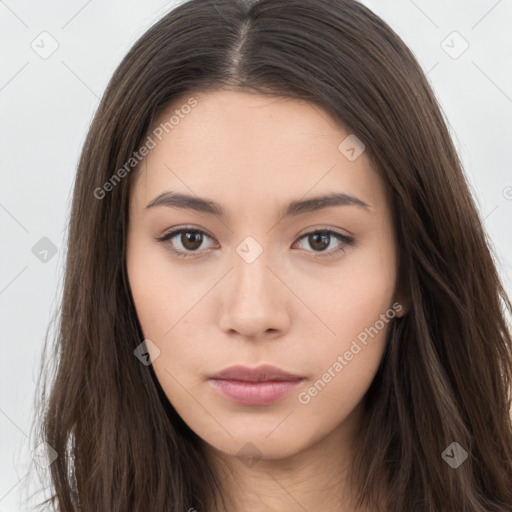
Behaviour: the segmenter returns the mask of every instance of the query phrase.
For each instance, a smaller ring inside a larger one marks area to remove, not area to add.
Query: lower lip
[[[234,402],[246,405],[267,405],[277,401],[283,398],[296,388],[301,383],[303,379],[290,381],[272,381],[252,382],[231,380],[211,379],[210,381],[217,391]]]

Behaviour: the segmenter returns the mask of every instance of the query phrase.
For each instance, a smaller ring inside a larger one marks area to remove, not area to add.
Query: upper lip
[[[272,365],[263,365],[253,368],[242,365],[235,365],[222,370],[211,377],[213,379],[233,380],[254,382],[269,381],[289,381],[300,380],[304,377],[298,375],[292,374]]]

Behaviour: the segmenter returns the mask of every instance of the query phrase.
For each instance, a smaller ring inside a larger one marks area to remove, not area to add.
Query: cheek
[[[171,327],[169,323],[171,319],[167,313],[169,309],[166,283],[163,279],[164,275],[157,261],[152,257],[151,252],[144,253],[141,251],[134,250],[127,262],[127,269],[129,281],[134,303],[140,324],[145,337],[151,339],[161,337],[164,332]]]
[[[195,313],[194,321],[201,310],[197,307],[201,297],[205,292],[204,280],[194,280],[194,276],[172,263],[166,251],[147,242],[131,242],[129,238],[127,248],[127,272],[136,312],[144,338],[152,341],[158,348],[158,355],[152,358],[152,365],[157,377],[169,399],[173,396],[173,402],[186,399],[179,383],[194,387],[204,370],[199,364],[204,358],[204,340],[199,336],[190,335],[196,327],[191,325],[189,315]]]
[[[173,327],[187,311],[197,300],[197,291],[195,291],[193,282],[182,273],[177,266],[171,264],[165,250],[143,241],[129,242],[127,249],[127,272],[134,303],[139,321],[145,337],[164,340],[171,336]]]
[[[372,325],[393,305],[396,279],[396,256],[394,246],[388,242],[388,237],[381,236],[373,239],[364,245],[348,252],[340,265],[317,274],[310,273],[306,278],[296,275],[296,283],[302,283],[300,292],[301,296],[307,297],[307,302],[325,325],[325,338],[333,348],[343,348],[347,342]]]
[[[319,396],[318,402],[342,399],[354,405],[360,400],[371,383],[380,363],[385,346],[387,333],[395,316],[395,311],[392,307],[396,273],[396,259],[393,245],[384,243],[388,238],[376,238],[374,243],[351,253],[342,265],[329,274],[329,278],[313,286],[314,281],[309,282],[310,289],[308,299],[311,309],[317,313],[324,325],[318,322],[317,330],[322,329],[321,343],[316,344],[311,355],[318,384],[305,398]]]

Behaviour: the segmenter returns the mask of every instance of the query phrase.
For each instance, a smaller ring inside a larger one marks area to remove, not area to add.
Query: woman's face
[[[323,111],[307,102],[224,91],[186,96],[157,121],[145,145],[150,150],[132,178],[127,254],[127,270],[136,310],[152,358],[154,371],[165,393],[180,416],[204,441],[225,454],[247,454],[270,459],[291,456],[338,432],[353,432],[355,415],[381,361],[390,322],[405,311],[395,295],[397,257],[391,213],[384,185],[372,167],[361,143]],[[273,365],[302,379],[286,381],[253,383],[211,379],[220,371],[237,364],[254,368],[264,364]],[[162,241],[157,240],[179,229],[185,230]],[[337,200],[316,200],[337,193]]]

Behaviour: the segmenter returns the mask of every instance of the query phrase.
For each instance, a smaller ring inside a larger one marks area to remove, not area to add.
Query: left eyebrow
[[[293,216],[326,208],[340,206],[356,206],[369,212],[369,205],[357,197],[344,193],[332,193],[330,194],[313,197],[309,199],[292,201],[283,208],[281,212],[281,218]]]
[[[281,218],[300,215],[301,214],[335,206],[355,206],[369,212],[369,205],[357,197],[344,193],[330,193],[330,194],[319,196],[304,200],[294,200],[285,205],[281,210]],[[223,217],[227,216],[223,207],[212,200],[195,196],[169,191],[160,194],[152,199],[145,209],[161,206],[189,209],[204,213]]]

